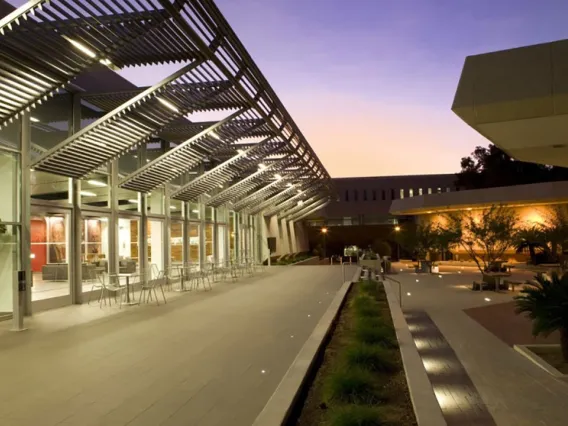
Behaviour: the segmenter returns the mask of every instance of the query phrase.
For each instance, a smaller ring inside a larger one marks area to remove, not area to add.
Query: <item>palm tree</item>
[[[531,227],[519,230],[517,234],[516,251],[517,253],[521,253],[528,249],[530,256],[531,262],[534,266],[537,262],[536,256],[537,252],[548,252],[549,248],[547,244],[547,239],[544,231],[538,224]]]
[[[540,335],[547,336],[553,332],[559,330],[561,338],[561,348],[564,361],[568,363],[568,274],[564,274],[561,278],[557,273],[552,273],[551,280],[542,275],[536,275],[535,282],[529,283],[521,290],[521,294],[515,297],[516,309],[516,314],[525,313],[532,321],[532,332],[534,336]]]

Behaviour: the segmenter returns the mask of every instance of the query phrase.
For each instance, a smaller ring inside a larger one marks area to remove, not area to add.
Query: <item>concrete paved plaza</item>
[[[482,408],[488,410],[498,426],[562,426],[567,424],[568,406],[568,384],[557,380],[519,354],[505,342],[497,337],[465,313],[464,309],[512,301],[512,292],[474,292],[470,289],[473,279],[479,280],[480,274],[472,268],[443,268],[440,275],[414,274],[407,267],[400,272],[401,265],[396,265],[398,273],[394,278],[402,282],[403,310],[408,313],[410,328],[429,374],[451,376],[453,367],[457,372],[463,367],[481,398]],[[450,386],[434,387],[439,402],[448,419],[461,412],[466,413],[480,409],[475,405],[477,397],[453,382]],[[455,354],[460,365],[452,366],[451,361],[436,359],[436,351],[427,340],[420,338],[421,328],[412,312],[425,312],[434,323]],[[512,278],[521,281],[531,277],[530,272],[515,272]],[[470,420],[457,424],[472,424],[485,425],[489,422]]]
[[[158,425],[249,426],[258,415],[342,284],[342,271],[340,266],[293,266],[272,268],[253,277],[215,285],[211,292],[188,293],[172,298],[167,305],[100,309],[96,306],[74,306],[40,314],[28,322],[30,330],[19,333],[8,332],[9,323],[0,324],[0,426],[21,426]],[[347,269],[352,276],[356,267]]]

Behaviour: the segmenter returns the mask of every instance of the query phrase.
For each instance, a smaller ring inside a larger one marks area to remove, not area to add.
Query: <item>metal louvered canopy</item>
[[[284,185],[291,182],[329,194],[329,186],[318,184],[329,180],[329,175],[281,102],[212,0],[32,0],[0,20],[0,127],[40,104],[49,96],[57,96],[61,89],[74,90],[69,82],[94,66],[113,69],[141,65],[179,63],[181,69],[153,86],[109,93],[84,93],[80,96],[89,104],[82,118],[97,119],[40,156],[32,166],[38,170],[79,179],[144,143],[158,139],[175,147],[124,178],[120,187],[141,192],[147,192],[178,177],[206,160],[218,166],[176,191],[176,198],[184,200],[194,199],[203,193],[212,193],[206,204],[215,206],[234,201],[236,210],[255,211],[280,205],[292,198]],[[188,119],[193,112],[237,110],[226,119],[217,122],[195,123]],[[36,110],[45,124],[58,117],[47,108]],[[273,142],[262,146],[251,140],[271,138]],[[261,160],[267,168],[250,174]],[[250,156],[240,158],[237,153],[250,150]],[[218,191],[219,187],[231,183],[228,188]]]
[[[233,156],[233,157],[212,169],[197,177],[192,181],[183,186],[172,194],[172,197],[178,199],[186,201],[195,200],[199,195],[210,192],[214,189],[220,187],[229,182],[239,177],[244,173],[253,168],[259,167],[263,158],[275,151],[270,142],[272,138]]]

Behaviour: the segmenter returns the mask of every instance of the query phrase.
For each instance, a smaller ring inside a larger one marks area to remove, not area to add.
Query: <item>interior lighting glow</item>
[[[96,193],[89,191],[80,191],[80,194],[83,196],[89,197],[96,196]]]
[[[171,210],[176,210],[176,207],[172,205],[170,207]]]
[[[87,182],[91,185],[99,187],[105,187],[108,185],[105,183],[100,181],[94,180],[90,180]]]
[[[39,119],[34,117],[30,117],[30,121],[36,123],[40,121]]]
[[[199,210],[194,209],[193,211],[192,209],[192,213],[196,213],[195,214],[199,213]]]
[[[139,202],[138,200],[134,199],[128,199],[128,202],[138,204]]]
[[[88,56],[92,58],[96,58],[96,53],[83,44],[73,39],[63,36],[70,43],[76,48],[87,55]]]
[[[179,110],[175,105],[168,101],[164,99],[158,97],[157,100],[162,104],[171,110],[177,113]]]

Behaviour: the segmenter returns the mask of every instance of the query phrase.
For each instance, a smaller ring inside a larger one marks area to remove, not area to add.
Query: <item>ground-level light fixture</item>
[[[395,226],[394,230],[397,232],[401,230],[400,226],[396,225],[398,226]]]
[[[322,233],[325,234],[328,232],[328,228],[327,227],[323,227],[321,230]]]

